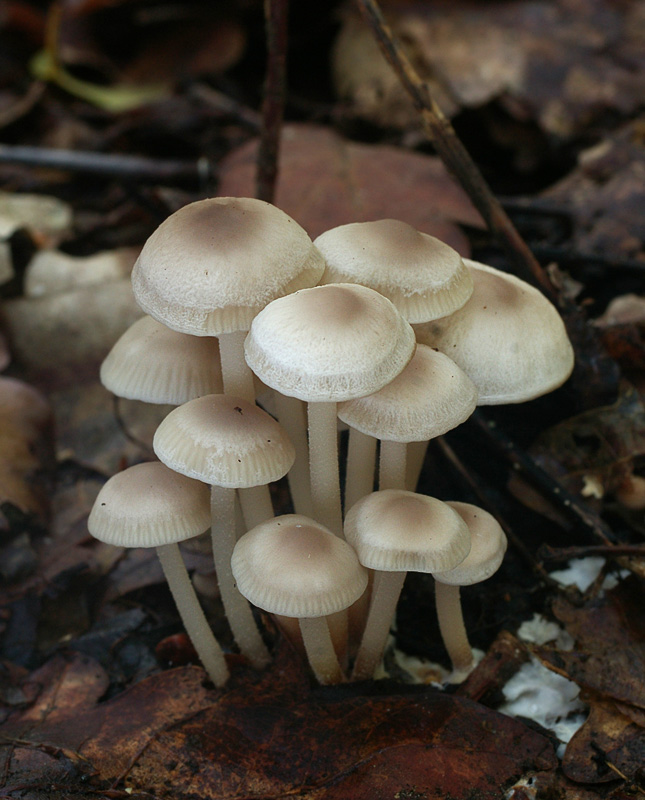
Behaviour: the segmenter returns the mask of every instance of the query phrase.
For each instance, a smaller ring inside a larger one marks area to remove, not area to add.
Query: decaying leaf
[[[601,497],[617,488],[632,470],[633,459],[645,453],[645,409],[638,393],[631,387],[626,387],[614,405],[597,408],[566,420],[542,433],[532,447],[533,456],[546,471],[555,476],[572,491],[585,493],[589,499]],[[591,494],[591,480],[598,489]]]
[[[6,506],[4,513],[0,510],[0,532],[12,529],[8,516],[14,508],[16,513],[35,517],[42,525],[48,516],[48,499],[44,490],[42,475],[51,466],[52,454],[51,408],[43,396],[32,387],[14,378],[0,377],[0,505]]]
[[[283,130],[281,161],[275,203],[292,216],[314,237],[331,228],[346,223],[387,218],[399,219],[448,243],[466,256],[469,251],[468,241],[455,222],[482,228],[483,222],[465,193],[450,176],[439,159],[383,145],[376,146],[352,143],[328,129],[309,125],[288,125]],[[224,196],[248,196],[254,193],[257,141],[253,140],[232,153],[222,164],[219,191]]]
[[[435,88],[436,99],[449,115],[462,108],[477,107],[495,99],[513,116],[521,121],[535,120],[547,133],[566,139],[576,135],[609,110],[626,115],[639,107],[645,90],[642,52],[645,35],[642,23],[642,6],[637,2],[627,2],[624,9],[604,0],[582,3],[559,2],[455,3],[399,3],[392,1],[384,4],[388,19],[423,79]],[[395,86],[383,68],[382,59],[368,39],[373,35],[363,23],[356,21],[356,11],[348,10],[335,55],[336,82],[343,96],[361,113],[383,125],[419,126],[418,117],[402,88]]]
[[[0,239],[4,239],[20,228],[25,228],[31,232],[33,236],[43,244],[48,243],[52,245],[61,239],[70,230],[72,222],[72,211],[70,206],[54,197],[28,194],[17,194],[6,192],[0,192]]]
[[[33,681],[49,672],[37,702],[23,711],[14,710],[0,729],[4,738],[8,777],[14,783],[37,771],[61,772],[66,766],[50,752],[55,748],[94,771],[93,786],[123,780],[130,791],[144,791],[175,800],[290,796],[302,800],[390,797],[457,798],[497,798],[526,772],[554,770],[556,760],[549,740],[518,722],[465,699],[426,688],[401,692],[371,684],[312,691],[305,676],[287,653],[281,652],[272,668],[259,675],[234,664],[232,682],[219,692],[205,686],[203,670],[193,667],[179,668],[148,678],[108,702],[92,706],[104,684],[101,671],[81,656],[58,657],[32,677]],[[46,743],[50,751],[44,753],[37,743]]]
[[[645,253],[645,120],[639,118],[612,133],[595,146],[581,153],[577,169],[543,193],[543,197],[569,210],[572,215],[574,227],[569,247],[582,253],[600,254],[609,259],[644,259]]]

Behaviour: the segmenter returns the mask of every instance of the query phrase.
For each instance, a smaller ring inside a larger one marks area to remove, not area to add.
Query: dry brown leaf
[[[349,142],[329,129],[310,125],[288,125],[283,131],[276,204],[292,216],[314,237],[331,228],[346,223],[387,218],[399,219],[446,242],[466,256],[469,251],[468,241],[455,222],[482,228],[483,223],[464,191],[452,179],[439,159],[383,145],[366,145]],[[232,153],[221,164],[219,194],[226,196],[253,196],[257,142],[253,140]]]

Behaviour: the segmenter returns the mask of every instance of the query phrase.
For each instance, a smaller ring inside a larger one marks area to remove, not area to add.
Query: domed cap
[[[449,571],[439,572],[433,572],[436,580],[446,584],[462,586],[478,583],[492,576],[497,570],[501,564],[507,547],[507,539],[500,525],[492,515],[483,509],[471,504],[455,501],[451,501],[447,504],[456,511],[466,523],[471,533],[471,550],[467,557],[457,566]]]
[[[464,305],[474,290],[472,279],[458,252],[445,243],[398,220],[385,219],[379,221],[351,223],[334,228],[320,235],[314,242],[325,259],[326,267],[321,283],[357,283],[374,289],[390,299],[405,318],[412,323],[421,322],[448,315]]]
[[[412,359],[401,373],[390,383],[371,395],[342,402],[338,406],[338,418],[363,433],[383,440],[403,442],[424,441],[442,435],[465,421],[474,412],[477,401],[477,389],[465,373],[446,355],[419,343]]]
[[[132,283],[136,300],[144,311],[175,330],[196,335],[213,335],[247,329],[257,312],[273,299],[318,282],[324,268],[323,259],[302,227],[275,206],[257,199],[218,197],[191,203],[168,217],[147,240],[133,270]]]
[[[523,402],[543,395],[559,387],[571,374],[574,363],[574,353],[561,317],[556,309],[542,293],[517,277],[476,262],[465,260],[474,278],[475,287],[472,297],[464,306],[449,317],[420,325],[415,328],[418,341],[439,349],[455,361],[475,383],[479,392],[479,405],[492,405]]]
[[[170,468],[190,477],[226,488],[246,488],[265,484],[279,479],[288,472],[295,458],[295,450],[282,426],[262,409],[238,397],[220,394],[213,394],[192,400],[171,411],[158,428],[154,436],[153,447],[156,454]]]
[[[115,344],[101,365],[100,378],[103,385],[116,396],[152,403],[164,403],[178,405],[194,398],[207,394],[223,392],[218,343],[214,337],[197,337],[175,331],[149,316],[144,316],[128,328]]]
[[[210,499],[209,486],[181,475],[158,462],[150,462],[133,466],[111,477],[99,492],[88,519],[88,528],[92,536],[106,543],[127,547],[155,547],[183,541],[205,532],[210,526]]]
[[[464,560],[470,550],[470,535],[466,524],[457,512],[440,500],[424,495],[402,490],[389,489],[370,494],[358,501],[348,512],[345,522],[345,537],[357,552],[360,562],[365,566],[375,570],[430,572],[451,569]]]
[[[339,401],[370,394],[391,381],[409,363],[415,348],[414,332],[391,302],[374,290],[354,284],[334,284],[302,290],[274,301],[255,317],[245,344],[245,353],[248,364],[264,383],[286,395],[309,401]]]
[[[346,609],[363,594],[367,585],[367,572],[359,563],[355,553],[347,543],[316,522],[302,515],[285,515],[260,524],[243,535],[235,546],[231,566],[239,591],[252,603],[265,611],[290,617],[309,618],[325,616]]]

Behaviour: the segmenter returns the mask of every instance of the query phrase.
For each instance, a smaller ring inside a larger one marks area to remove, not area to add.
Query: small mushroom
[[[412,571],[428,573],[450,569],[464,560],[470,550],[470,535],[467,526],[457,512],[438,499],[402,490],[389,489],[370,494],[358,501],[348,512],[345,521],[345,537],[356,551],[361,564],[375,571],[372,596],[361,642],[355,660],[352,676],[354,680],[371,678],[382,657],[395,609],[407,572]]]
[[[178,543],[203,533],[210,525],[209,491],[205,485],[177,473],[157,461],[131,467],[111,477],[99,492],[88,519],[88,529],[95,538],[110,544],[125,547],[155,547],[167,581],[184,626],[206,670],[216,686],[222,686],[228,678],[228,670],[221,647],[213,635],[199,603],[180,553]]]
[[[269,613],[297,619],[310,665],[318,681],[323,684],[340,682],[345,679],[330,636],[327,617],[344,611],[362,595],[367,585],[367,572],[359,563],[355,553],[349,545],[317,522],[301,515],[285,515],[265,522],[244,534],[235,546],[232,561],[232,571],[240,591],[250,602]]]
[[[507,545],[506,537],[500,525],[492,515],[483,509],[468,503],[451,501],[447,504],[458,513],[467,525],[471,535],[471,548],[467,557],[458,565],[452,569],[443,571],[437,570],[433,571],[436,591],[436,604],[439,624],[443,640],[453,665],[453,672],[449,680],[455,684],[463,681],[472,670],[474,665],[472,649],[469,643],[464,623],[460,600],[460,587],[481,582],[495,573],[501,564]]]

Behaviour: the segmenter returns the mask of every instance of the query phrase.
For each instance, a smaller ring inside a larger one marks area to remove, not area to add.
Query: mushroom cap
[[[449,501],[448,505],[456,511],[466,523],[470,531],[471,537],[471,548],[467,557],[458,565],[449,571],[433,572],[435,580],[446,584],[462,586],[478,583],[492,576],[497,570],[501,564],[507,547],[507,539],[499,523],[490,513],[472,504],[454,501]]]
[[[401,373],[379,391],[367,396],[342,402],[338,406],[338,418],[363,433],[383,440],[403,442],[423,441],[442,435],[465,421],[474,412],[477,402],[477,389],[465,373],[447,356],[423,344],[419,344],[412,359]]]
[[[248,364],[264,383],[286,395],[310,402],[323,401],[340,401],[373,393],[391,381],[409,363],[415,348],[414,332],[391,302],[374,290],[354,284],[329,284],[299,291],[273,301],[254,319],[245,343],[245,353]]]
[[[470,535],[467,525],[456,511],[440,500],[424,495],[403,490],[387,489],[367,495],[353,505],[345,517],[345,538],[355,549],[362,564],[372,569],[387,571],[414,571],[427,573],[451,569],[466,558],[470,548]]]
[[[557,310],[541,292],[517,277],[476,262],[465,260],[472,273],[475,287],[471,300],[449,317],[415,326],[418,341],[439,349],[455,361],[472,379],[479,391],[479,405],[492,405],[524,402],[548,393],[561,385],[571,374],[574,363],[574,353],[563,322]]]
[[[211,519],[209,486],[181,475],[158,462],[148,462],[133,466],[111,477],[99,492],[88,519],[88,528],[92,536],[106,543],[128,547],[155,547],[180,542],[201,534],[209,528]]]
[[[277,517],[260,524],[243,535],[236,544],[232,557],[231,568],[239,590],[251,603],[270,613],[291,617],[306,618],[326,616],[347,608],[363,594],[367,585],[368,572],[361,566],[354,551],[347,543],[313,520],[305,516],[293,514]]]
[[[103,385],[116,396],[153,403],[178,405],[199,396],[223,391],[218,342],[214,337],[197,337],[173,330],[149,316],[144,316],[128,328],[117,341],[101,365],[100,378]]]
[[[261,408],[239,397],[221,394],[213,394],[194,399],[171,411],[157,429],[153,441],[153,448],[158,457],[170,468],[190,477],[225,488],[246,488],[265,484],[279,479],[288,472],[295,458],[294,448],[282,426]]]
[[[192,203],[180,209],[165,220],[147,240],[133,269],[132,284],[136,300],[144,311],[175,330],[200,336],[207,336],[247,329],[257,312],[273,299],[303,287],[315,285],[324,271],[324,262],[305,230],[289,216],[271,204],[251,198],[216,197]]]
[[[421,232],[404,222],[390,219],[353,223],[334,228],[318,236],[314,243],[325,258],[326,268],[320,283],[357,283],[374,289],[390,299],[408,322],[422,322],[451,314],[467,301],[473,290],[472,279],[458,252],[435,237]]]

